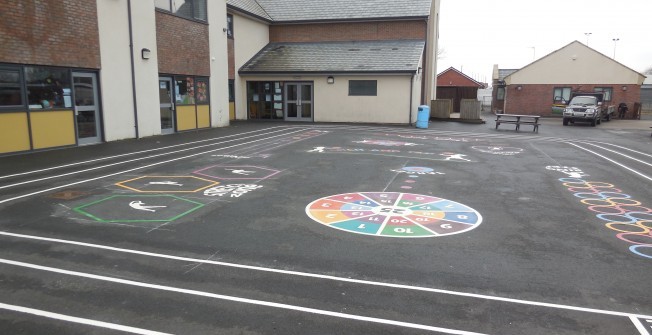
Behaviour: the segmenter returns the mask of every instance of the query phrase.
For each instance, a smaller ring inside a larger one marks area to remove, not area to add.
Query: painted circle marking
[[[411,238],[431,237],[458,234],[472,230],[482,223],[482,215],[472,208],[457,202],[437,197],[417,194],[396,192],[359,192],[341,194],[320,198],[307,205],[306,214],[312,219],[324,225],[341,230],[359,234],[390,237]]]

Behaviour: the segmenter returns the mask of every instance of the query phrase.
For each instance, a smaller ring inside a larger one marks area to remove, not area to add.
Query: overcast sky
[[[492,64],[498,64],[501,69],[518,69],[576,40],[586,44],[587,40],[585,33],[592,33],[588,36],[588,46],[612,58],[615,44],[615,60],[641,73],[652,65],[652,0],[446,0],[441,0],[439,48],[445,51],[438,63],[438,73],[452,66],[477,80],[491,83]],[[620,41],[614,42],[615,37]]]

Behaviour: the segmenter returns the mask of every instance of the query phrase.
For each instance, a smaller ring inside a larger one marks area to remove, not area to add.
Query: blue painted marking
[[[469,224],[476,224],[478,221],[478,217],[475,212],[446,212],[445,215],[444,220],[448,220],[453,221]]]

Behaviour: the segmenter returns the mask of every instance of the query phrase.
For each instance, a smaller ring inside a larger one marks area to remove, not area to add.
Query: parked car
[[[600,124],[602,120],[609,121],[615,109],[606,107],[603,104],[604,94],[595,92],[587,93],[574,92],[570,101],[563,111],[563,126],[577,122],[589,122],[593,126]]]

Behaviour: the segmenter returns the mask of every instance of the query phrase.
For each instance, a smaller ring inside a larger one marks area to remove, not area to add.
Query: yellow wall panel
[[[28,122],[27,113],[23,112],[18,113],[0,113],[0,153],[5,153],[30,150],[30,146]]]
[[[194,105],[190,106],[177,106],[176,112],[177,122],[177,130],[180,131],[188,130],[197,128],[197,121],[195,107]]]
[[[211,126],[210,121],[210,106],[208,105],[199,105],[197,106],[198,128],[208,128]]]
[[[30,117],[33,146],[34,149],[38,149],[63,146],[76,144],[76,138],[75,125],[73,111],[68,110],[62,111],[31,112]]]
[[[235,120],[235,102],[229,102],[229,114],[230,120]]]

